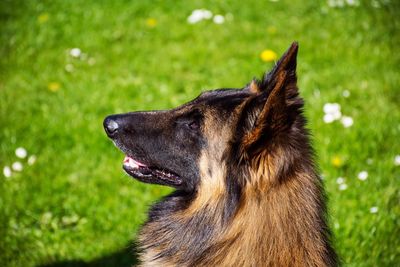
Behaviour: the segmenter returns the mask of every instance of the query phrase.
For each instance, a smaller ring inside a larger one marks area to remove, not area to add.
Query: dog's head
[[[126,155],[123,167],[128,174],[144,182],[166,185],[190,192],[197,190],[200,186],[216,190],[223,187],[233,191],[247,181],[232,181],[228,179],[238,179],[237,166],[250,166],[262,156],[267,157],[271,151],[279,152],[280,144],[290,143],[291,132],[296,131],[295,124],[301,117],[302,100],[298,96],[296,81],[296,58],[298,47],[297,43],[293,43],[271,71],[260,80],[254,80],[242,89],[221,89],[205,92],[195,99],[175,109],[163,111],[135,112],[108,116],[103,123],[107,134]],[[285,166],[279,166],[279,159],[269,163],[277,172]]]

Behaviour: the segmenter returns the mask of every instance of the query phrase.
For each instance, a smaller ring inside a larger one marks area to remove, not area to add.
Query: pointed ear
[[[293,90],[297,93],[297,82],[296,71],[297,63],[298,43],[294,41],[289,48],[279,60],[275,66],[268,74],[264,75],[263,79],[261,83],[260,87],[262,91],[268,91],[277,90],[281,89],[276,86],[283,82],[282,86],[284,90],[288,91]],[[282,77],[285,81],[281,81]]]
[[[265,148],[258,142],[265,142],[279,135],[289,129],[296,117],[300,114],[303,103],[302,99],[298,97],[296,70],[296,60],[298,49],[298,44],[294,42],[274,67],[271,72],[264,76],[261,81],[254,81],[248,86],[248,90],[255,95],[250,99],[245,111],[248,117],[247,128],[244,133],[242,141],[243,148],[248,151],[255,147]]]
[[[244,89],[254,94],[272,90],[278,81],[279,73],[286,72],[287,74],[287,79],[291,78],[293,83],[296,84],[296,69],[297,61],[298,43],[294,41],[289,48],[279,60],[274,67],[269,73],[265,73],[262,79],[258,80],[254,78]]]

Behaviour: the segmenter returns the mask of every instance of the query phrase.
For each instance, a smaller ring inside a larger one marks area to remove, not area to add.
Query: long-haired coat
[[[174,187],[176,191],[153,206],[139,236],[141,254],[142,266],[337,266],[337,257],[330,243],[330,233],[326,220],[326,210],[322,184],[313,161],[313,153],[302,113],[303,101],[299,96],[297,85],[296,70],[297,43],[293,43],[270,73],[240,89],[221,89],[205,92],[195,99],[172,110],[129,113],[109,116],[105,119],[104,124],[107,134],[126,155],[123,167],[127,173],[141,181]]]

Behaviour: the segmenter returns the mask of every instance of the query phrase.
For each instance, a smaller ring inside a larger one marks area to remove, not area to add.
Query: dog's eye
[[[199,123],[197,121],[193,121],[189,123],[188,122],[188,127],[192,130],[198,130],[199,128]]]

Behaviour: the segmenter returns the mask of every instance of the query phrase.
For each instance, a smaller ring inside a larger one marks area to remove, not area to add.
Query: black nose
[[[110,117],[106,117],[103,123],[104,128],[108,136],[111,137],[117,133],[118,131],[119,126],[117,122],[111,117],[113,116],[108,116]]]

